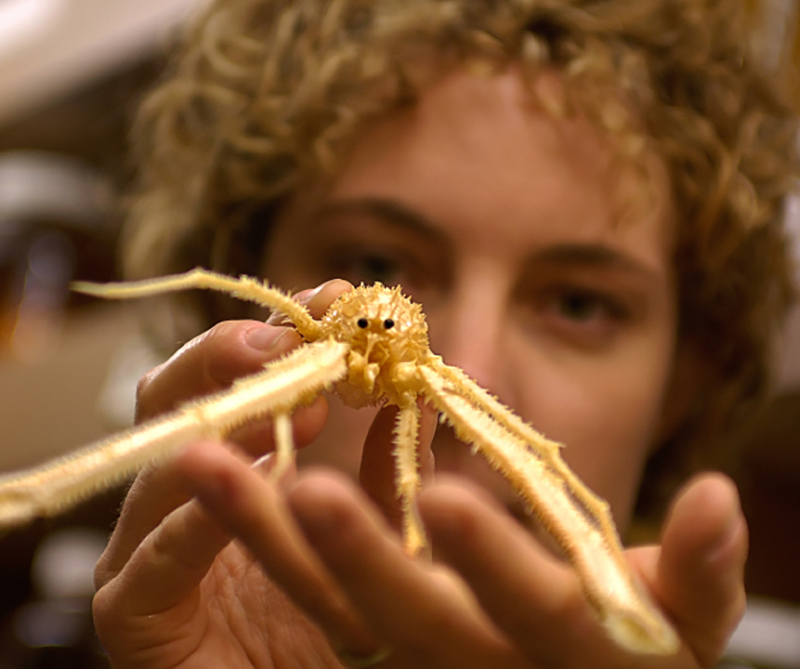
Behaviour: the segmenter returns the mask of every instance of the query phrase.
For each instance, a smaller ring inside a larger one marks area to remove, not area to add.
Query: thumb
[[[720,474],[704,474],[690,482],[675,502],[665,525],[657,571],[656,586],[659,598],[674,620],[683,639],[693,651],[702,666],[712,666],[722,653],[729,637],[744,612],[745,596],[743,580],[747,549],[747,526],[740,507],[737,489],[731,480]]]

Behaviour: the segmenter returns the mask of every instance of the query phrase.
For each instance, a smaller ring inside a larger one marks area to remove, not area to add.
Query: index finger
[[[168,360],[143,376],[137,388],[136,423],[147,420],[165,412],[173,410],[182,402],[226,388],[237,378],[260,371],[266,363],[283,355],[301,343],[300,335],[288,328],[271,326],[257,321],[228,321],[217,324],[182,347]]]

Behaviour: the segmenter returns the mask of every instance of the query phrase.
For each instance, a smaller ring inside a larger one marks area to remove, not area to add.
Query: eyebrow
[[[657,270],[639,261],[627,254],[605,245],[593,243],[563,243],[546,247],[536,252],[528,259],[528,263],[541,264],[548,264],[556,266],[580,266],[588,268],[618,270],[637,275],[649,280],[659,280],[660,274]]]
[[[443,243],[447,242],[446,236],[427,218],[415,211],[393,200],[375,197],[366,197],[362,198],[331,200],[322,204],[311,216],[317,220],[343,214],[351,214],[366,215],[380,220],[388,225],[421,234]]]

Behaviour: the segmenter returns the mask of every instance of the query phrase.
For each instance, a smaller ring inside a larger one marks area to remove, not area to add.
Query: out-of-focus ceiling
[[[51,104],[60,97],[69,93],[145,57],[160,46],[203,0],[0,0],[0,125],[14,121],[32,109]]]

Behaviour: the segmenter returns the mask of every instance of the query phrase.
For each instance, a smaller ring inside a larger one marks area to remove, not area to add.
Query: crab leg
[[[276,462],[273,474],[276,478],[280,478],[292,463],[294,455],[294,447],[290,414],[287,412],[281,412],[273,414],[273,427],[274,431]]]
[[[394,452],[397,480],[396,484],[397,494],[402,503],[403,521],[403,539],[406,552],[414,556],[427,547],[427,539],[416,506],[416,499],[421,486],[418,464],[417,450],[419,433],[420,410],[415,399],[401,405],[394,431]]]
[[[55,515],[73,506],[84,499],[127,478],[147,463],[161,461],[181,445],[198,438],[222,437],[241,425],[270,414],[283,415],[278,421],[282,435],[278,437],[279,461],[291,456],[291,428],[288,417],[290,410],[311,400],[345,374],[347,345],[331,340],[324,340],[301,348],[277,362],[270,364],[264,371],[236,381],[229,389],[188,403],[171,413],[95,443],[41,467],[0,477],[0,528],[21,524],[39,516]]]
[[[490,463],[507,478],[565,552],[580,578],[586,598],[611,636],[622,646],[638,653],[671,654],[677,650],[678,640],[675,631],[649,599],[630,571],[606,504],[590,492],[567,467],[561,458],[557,444],[544,438],[518,419],[467,377],[441,365],[419,366],[426,398],[445,415],[461,440],[474,446]]]

